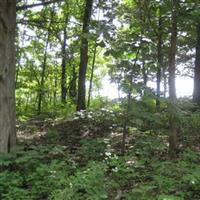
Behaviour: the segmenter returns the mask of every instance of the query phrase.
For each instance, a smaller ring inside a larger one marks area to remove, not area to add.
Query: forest
[[[200,0],[0,0],[0,199],[5,200],[165,200],[200,200]],[[191,80],[193,84],[191,88],[187,80]],[[189,86],[191,94],[185,92]],[[177,90],[180,79],[182,85]]]

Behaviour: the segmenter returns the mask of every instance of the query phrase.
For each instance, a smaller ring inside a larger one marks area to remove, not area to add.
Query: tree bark
[[[5,153],[9,152],[12,147],[16,144],[15,115],[15,44],[14,46],[15,40],[16,16],[16,1],[10,0],[1,0],[0,3],[0,153]]]
[[[159,18],[158,27],[159,25],[158,30],[158,35],[157,52],[157,72],[156,77],[157,75],[157,82],[156,80],[157,86],[157,92],[156,107],[158,112],[160,112],[160,95],[161,91],[160,93],[161,78],[161,74],[162,62],[163,64],[162,59],[163,61],[162,52],[162,43],[163,45],[162,36],[162,22],[161,13],[160,13]],[[159,12],[162,12],[161,11],[159,8]]]
[[[84,15],[83,22],[82,35],[80,53],[80,63],[79,70],[78,89],[78,93],[77,106],[77,110],[85,110],[86,108],[85,95],[86,97],[86,86],[85,88],[86,75],[88,60],[88,42],[89,26],[90,21],[91,17],[92,10],[93,0],[86,0],[85,12]]]
[[[66,83],[66,77],[67,79],[66,72],[66,49],[67,33],[66,29],[67,27],[68,17],[66,17],[64,30],[63,37],[62,52],[62,67],[61,82],[61,101],[62,103],[66,103],[67,90]]]
[[[171,20],[172,24],[171,31],[171,37],[169,55],[169,96],[172,106],[175,102],[176,98],[175,77],[175,73],[176,67],[175,60],[177,48],[177,20],[178,4],[178,0],[172,0],[172,16]],[[175,117],[175,112],[174,114],[171,108],[169,121],[170,125],[169,145],[169,153],[170,157],[174,157],[176,155],[177,147],[177,135]]]
[[[168,85],[167,80],[168,80],[166,72],[166,68],[167,67],[163,66],[162,77],[163,75],[163,80],[164,94],[164,98],[166,98],[167,94],[167,87]]]
[[[77,78],[76,67],[74,64],[72,67],[72,78],[69,85],[69,95],[72,101],[75,102],[76,102],[77,92]]]
[[[39,91],[38,98],[38,102],[37,113],[40,114],[41,114],[42,108],[42,102],[44,97],[44,93],[45,79],[46,70],[47,60],[47,52],[48,54],[47,50],[49,45],[50,35],[50,30],[52,23],[54,11],[53,9],[51,12],[51,18],[48,28],[47,32],[47,36],[45,45],[44,50],[44,55],[43,59],[42,68],[41,78]]]
[[[95,42],[93,57],[92,64],[91,72],[90,81],[90,82],[88,94],[88,99],[87,106],[89,109],[90,103],[92,90],[93,80],[94,74],[95,62],[96,58],[97,44],[97,38]]]
[[[44,91],[45,77],[46,70],[47,56],[47,50],[49,42],[50,33],[48,32],[51,30],[48,30],[46,44],[45,43],[44,54],[42,66],[42,69],[41,78],[39,91],[38,98],[38,106],[37,110],[38,114],[41,114],[42,103],[44,95]]]
[[[53,98],[53,102],[54,108],[56,106],[57,96],[57,84],[58,86],[57,79],[58,81],[57,72],[55,68],[54,77],[54,85]]]
[[[142,57],[142,70],[143,82],[144,86],[147,86],[148,75],[147,74],[145,66],[145,60],[143,55]]]
[[[172,18],[171,37],[170,45],[169,56],[169,96],[172,101],[174,101],[176,98],[175,78],[175,72],[176,68],[175,63],[175,59],[177,47],[177,12],[178,0],[172,0],[173,5],[172,12]]]
[[[195,68],[194,66],[194,81],[193,98],[193,102],[199,104],[200,106],[200,23],[198,23],[196,28],[197,32],[196,49]]]

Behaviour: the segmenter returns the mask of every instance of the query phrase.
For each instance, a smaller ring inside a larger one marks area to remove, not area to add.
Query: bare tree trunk
[[[45,77],[46,72],[47,58],[47,51],[49,43],[50,37],[50,30],[53,18],[54,11],[52,9],[51,14],[51,18],[48,28],[47,33],[47,37],[45,46],[44,51],[44,55],[43,59],[42,68],[41,78],[39,92],[38,96],[38,100],[37,113],[40,114],[41,114],[42,102],[44,97],[44,93]]]
[[[57,94],[57,84],[58,86],[57,81],[58,77],[57,79],[57,74],[58,73],[54,72],[55,73],[54,78],[54,87],[53,96],[53,100],[54,108],[56,106]]]
[[[43,102],[44,92],[45,76],[46,70],[47,54],[47,50],[49,42],[49,36],[50,34],[48,29],[46,44],[45,43],[44,56],[42,66],[41,80],[40,85],[38,97],[38,105],[37,110],[38,114],[41,114],[42,100]]]
[[[62,66],[61,81],[61,101],[62,103],[66,103],[66,96],[67,92],[66,83],[66,29],[65,27],[64,34],[64,39],[62,49]]]
[[[163,76],[163,80],[164,94],[165,99],[167,95],[167,84],[168,86],[167,79],[168,81],[166,73],[166,68],[167,67],[163,66],[163,71],[162,72]]]
[[[1,0],[0,3],[0,153],[5,153],[9,152],[12,147],[16,144],[15,115],[15,44],[14,46],[15,39],[16,17],[16,1],[10,0]]]
[[[20,63],[21,58],[21,54],[19,44],[19,40],[18,43],[16,49],[16,62],[17,60],[16,66],[15,81],[15,89],[17,89],[18,83],[18,78],[21,66]],[[25,34],[26,30],[24,28],[23,34],[21,40],[22,40],[22,44],[24,47],[25,38]],[[18,26],[16,32],[18,32],[19,27]],[[19,39],[19,37],[17,34],[18,41]]]
[[[175,72],[176,68],[175,60],[177,48],[177,20],[178,4],[178,0],[172,0],[172,18],[171,37],[169,59],[169,96],[172,104],[174,104],[176,99],[175,76]],[[169,145],[169,154],[172,158],[173,157],[176,155],[177,145],[177,135],[175,118],[174,113],[170,113],[170,126]]]
[[[93,57],[92,66],[90,80],[90,82],[88,94],[88,99],[87,106],[89,109],[90,104],[92,89],[93,80],[94,72],[95,62],[96,58],[97,44],[97,40],[96,38],[95,44]]]
[[[66,83],[66,77],[67,79],[66,72],[66,48],[67,34],[66,27],[67,29],[68,16],[67,16],[65,21],[65,25],[63,35],[62,53],[62,67],[61,82],[61,101],[62,103],[66,103],[67,88]]]
[[[86,95],[86,86],[85,88],[86,75],[88,60],[88,42],[89,26],[90,21],[91,17],[92,10],[93,0],[86,0],[85,12],[84,15],[83,22],[82,37],[81,41],[80,58],[79,76],[78,83],[78,93],[77,106],[77,110],[82,110],[86,109],[85,97]]]
[[[142,70],[143,82],[144,86],[147,86],[147,82],[148,78],[145,66],[145,62],[144,58],[145,59],[143,54],[142,59]]]
[[[143,1],[138,1],[138,3],[140,14],[141,31],[142,38],[143,37],[145,37],[145,33],[146,21],[146,14],[145,16],[146,6],[145,1],[141,0]],[[142,61],[142,66],[141,71],[142,69],[142,74],[143,82],[144,86],[147,86],[147,82],[148,78],[145,66],[145,44],[146,43],[142,42],[142,46],[141,50],[142,49],[141,53]],[[144,93],[145,95],[145,90]]]
[[[178,0],[172,0],[173,4],[172,17],[171,37],[170,47],[169,54],[169,98],[170,96],[171,100],[175,100],[176,98],[175,78],[175,72],[176,68],[175,63],[175,59],[177,47],[177,12]]]
[[[73,69],[72,74],[72,80],[70,81],[69,88],[69,94],[70,98],[74,101],[72,102],[76,102],[77,92],[77,78],[76,67],[77,66],[73,65],[73,67],[72,71]]]
[[[200,23],[198,24],[197,25],[197,33],[196,50],[195,66],[194,69],[194,81],[193,98],[193,102],[199,104],[200,106]]]
[[[20,69],[20,58],[19,45],[16,50],[16,56],[17,60],[16,67],[15,80],[15,90],[17,88],[18,82],[18,77]]]
[[[159,8],[160,15],[159,13],[158,32],[158,36],[157,53],[157,64],[158,62],[157,69],[157,91],[156,108],[159,113],[160,111],[160,95],[161,91],[160,93],[161,76],[161,70],[163,62],[161,61],[163,60],[162,55],[162,42],[163,44],[162,37],[162,24],[161,11]]]

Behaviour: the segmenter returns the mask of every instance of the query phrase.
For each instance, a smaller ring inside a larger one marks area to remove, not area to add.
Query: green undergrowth
[[[80,136],[76,143],[76,149],[71,151],[67,142],[60,141],[60,134],[54,129],[50,129],[45,137],[40,141],[29,143],[23,143],[15,149],[9,154],[0,156],[0,199],[7,200],[42,200],[46,199],[55,200],[116,200],[120,199],[131,200],[200,200],[200,195],[199,191],[200,185],[200,154],[197,148],[190,147],[187,145],[180,149],[176,159],[172,160],[168,159],[168,150],[167,135],[161,131],[147,130],[143,131],[139,130],[141,126],[137,127],[129,126],[129,136],[127,142],[127,151],[125,156],[120,155],[121,138],[120,134],[122,129],[118,126],[117,115],[113,112],[104,109],[95,113],[91,111],[89,112],[78,113],[72,117],[71,121],[75,121],[78,126],[83,126],[89,135],[85,137]],[[77,126],[59,126],[71,130],[63,130],[62,138],[68,134],[77,134]],[[102,127],[108,127],[109,133],[103,134],[104,128],[94,133],[96,129],[95,126]],[[193,115],[193,119],[188,126],[188,131],[192,123],[198,123]],[[85,126],[95,127],[86,129]],[[80,130],[84,129],[79,127]],[[120,119],[122,119],[119,113]]]
[[[21,200],[30,199],[82,200],[89,199],[93,200],[108,199],[115,199],[119,195],[119,199],[142,200],[153,199],[166,200],[188,200],[192,199],[196,200],[200,199],[199,189],[200,187],[200,157],[199,153],[187,149],[181,154],[177,160],[170,161],[165,153],[166,145],[156,145],[161,142],[155,139],[155,137],[150,140],[146,137],[140,137],[135,143],[134,147],[124,156],[117,155],[113,152],[107,151],[106,146],[107,144],[100,140],[83,141],[84,146],[79,151],[76,155],[71,155],[66,151],[66,147],[57,145],[42,145],[28,149],[18,149],[14,153],[0,157],[0,199],[10,200],[11,199],[17,199]],[[99,147],[91,153],[91,149],[95,144]]]

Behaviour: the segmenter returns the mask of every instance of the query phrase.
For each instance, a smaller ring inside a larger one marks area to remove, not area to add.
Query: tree
[[[161,75],[161,70],[163,66],[162,67],[163,61],[162,63],[163,58],[162,53],[163,42],[162,37],[162,20],[161,9],[159,6],[159,13],[158,26],[157,41],[158,39],[157,44],[157,66],[158,64],[157,69],[157,73],[156,75],[157,79],[156,83],[157,81],[157,95],[156,104],[157,110],[159,113],[160,109],[160,99],[159,101],[161,90],[160,92],[161,77],[162,73]]]
[[[89,86],[88,97],[87,107],[89,108],[91,99],[92,87],[94,74],[95,62],[96,58],[97,46],[97,40],[96,38],[94,49],[92,63],[91,73]]]
[[[193,97],[193,101],[198,104],[200,104],[200,23],[198,23],[196,27],[197,38],[196,41],[196,56],[195,60],[194,75],[194,82]]]
[[[66,52],[67,44],[67,32],[68,24],[70,16],[70,11],[69,2],[66,2],[63,7],[62,9],[63,13],[63,17],[62,15],[60,16],[64,23],[63,22],[60,29],[59,25],[58,27],[55,27],[55,32],[59,41],[60,41],[61,47],[61,54],[62,58],[61,69],[61,102],[65,104],[66,103],[67,93],[67,57],[67,50]],[[62,33],[62,38],[60,35],[59,37],[58,30],[61,29]]]
[[[16,144],[15,118],[15,47],[14,43],[15,39],[16,15],[16,1],[10,0],[1,0],[0,3],[0,61],[0,107],[0,153],[4,153],[9,152],[12,147]]]
[[[66,16],[65,24],[63,32],[63,36],[62,51],[62,62],[61,67],[62,65],[61,81],[61,99],[62,103],[66,103],[67,88],[66,85],[66,46],[67,38],[67,34],[66,27],[67,29],[68,16]]]
[[[86,75],[88,60],[88,42],[89,26],[92,10],[93,0],[86,0],[85,11],[83,19],[83,23],[82,34],[80,52],[80,63],[79,70],[78,89],[78,93],[77,106],[77,110],[82,110],[86,109],[85,97],[86,95],[86,86],[85,88]]]
[[[41,78],[39,91],[38,98],[38,106],[37,110],[38,114],[42,114],[41,113],[42,102],[44,97],[45,92],[44,94],[45,77],[47,65],[47,58],[48,48],[50,40],[50,31],[52,23],[54,12],[54,10],[52,10],[51,13],[51,17],[47,32],[46,40],[44,48],[44,52],[43,59],[42,67]]]
[[[177,47],[177,20],[178,4],[178,0],[172,0],[172,11],[171,24],[172,22],[171,31],[171,36],[169,54],[169,97],[173,105],[174,102],[175,104],[176,97],[175,78],[175,74],[176,66],[175,62]],[[170,156],[174,156],[176,152],[177,148],[177,135],[175,119],[174,113],[170,113],[170,126],[169,145],[169,150]]]

